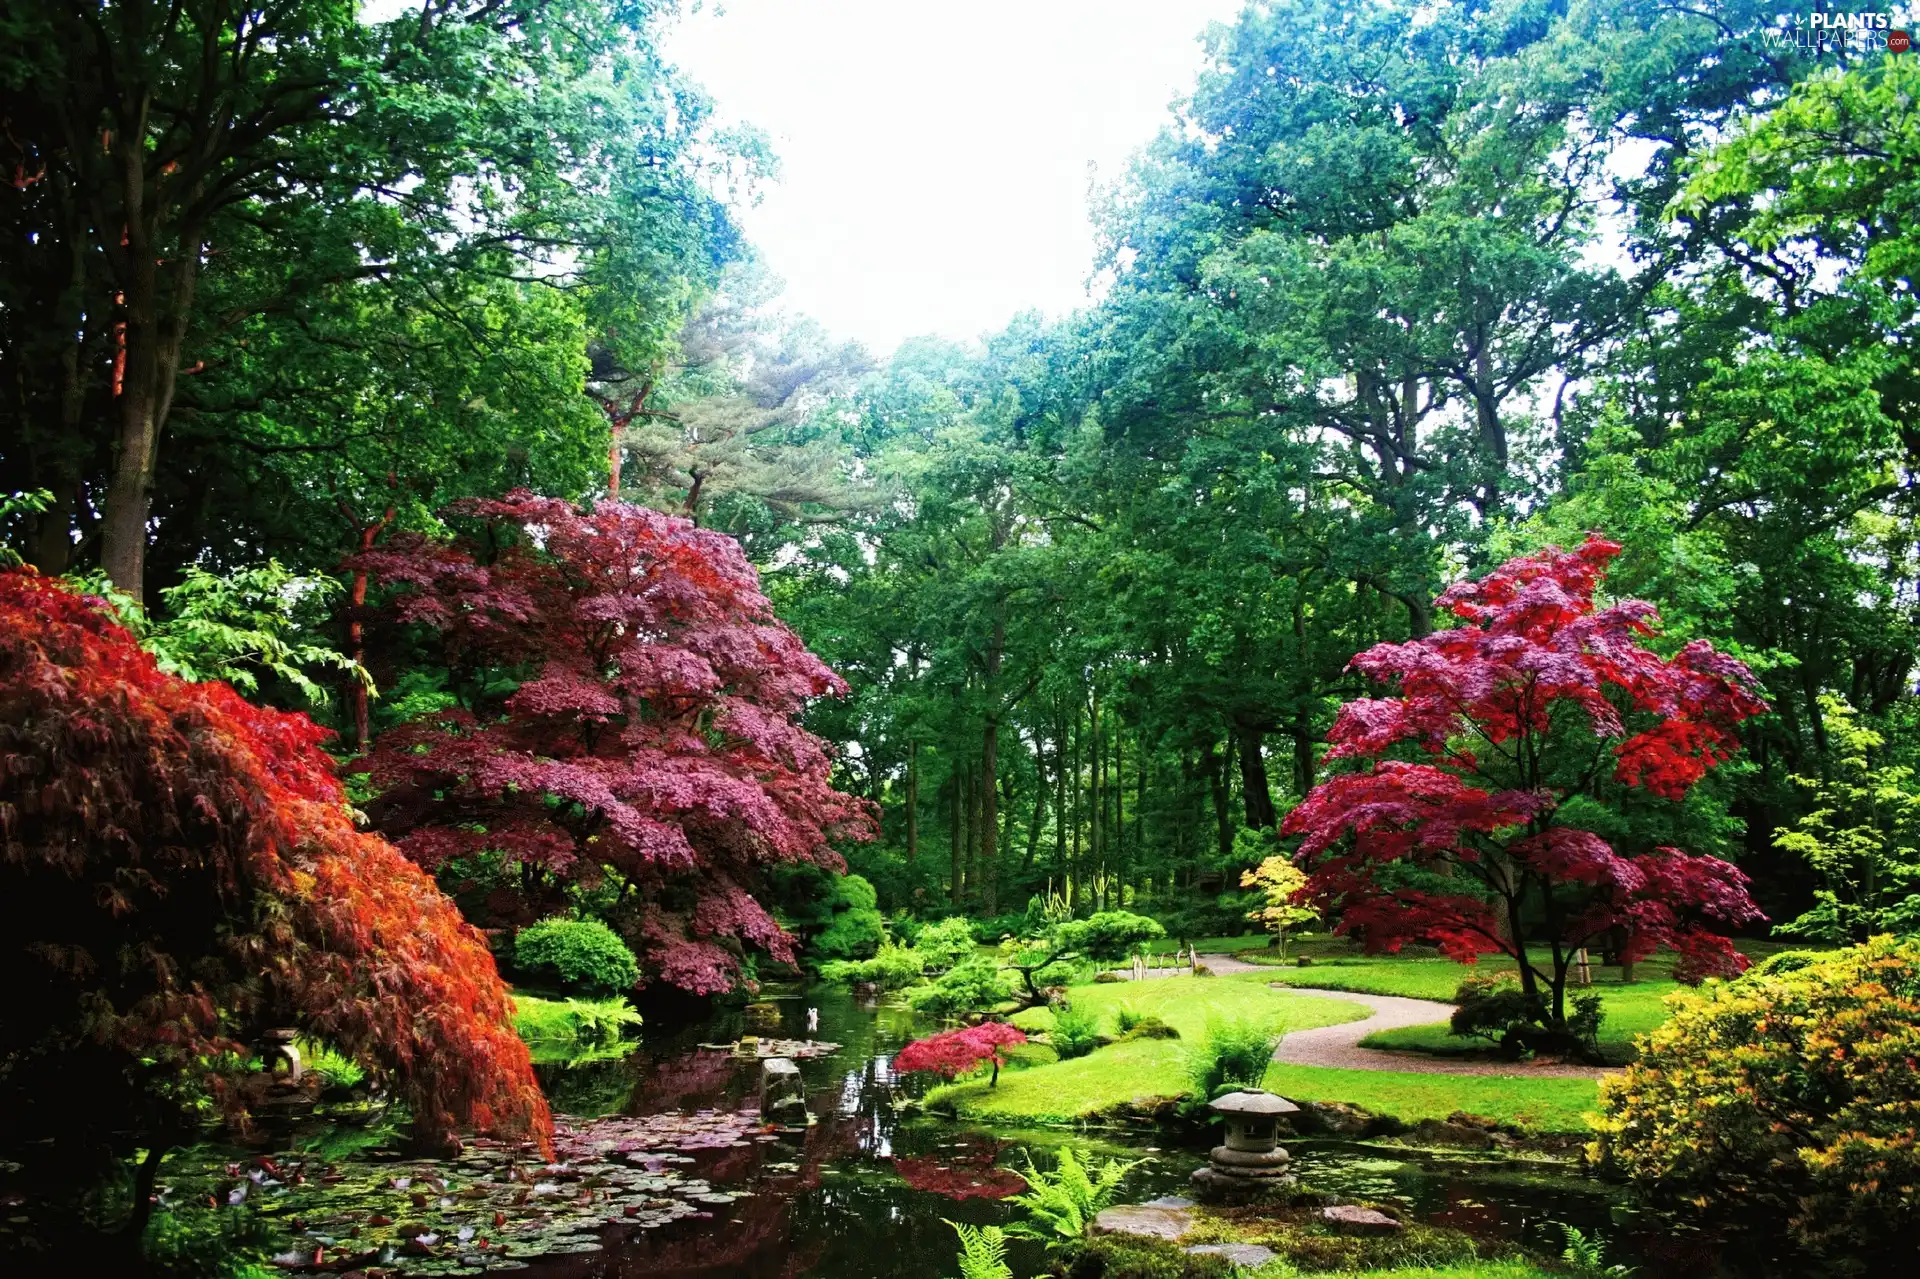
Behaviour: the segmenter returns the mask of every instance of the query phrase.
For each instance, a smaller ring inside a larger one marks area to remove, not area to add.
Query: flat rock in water
[[[1201,1255],[1216,1255],[1224,1258],[1234,1266],[1247,1269],[1257,1269],[1276,1259],[1278,1254],[1264,1246],[1249,1244],[1213,1244],[1189,1246],[1183,1250],[1186,1254]]]
[[[1094,1231],[1098,1234],[1122,1234],[1176,1240],[1183,1236],[1193,1225],[1193,1216],[1190,1208],[1143,1205],[1124,1205],[1105,1209],[1095,1218]]]
[[[702,1043],[698,1045],[703,1050],[727,1052],[739,1056],[744,1060],[778,1057],[807,1059],[829,1055],[840,1050],[840,1044],[822,1040],[797,1041],[762,1037],[758,1039],[754,1052],[747,1054],[738,1053],[738,1043]]]
[[[1383,1235],[1397,1233],[1404,1229],[1403,1224],[1394,1218],[1375,1210],[1352,1205],[1338,1205],[1322,1209],[1320,1215],[1322,1221],[1343,1234]]]
[[[1194,1207],[1194,1200],[1178,1196],[1163,1196],[1146,1202],[1145,1207],[1185,1209]]]

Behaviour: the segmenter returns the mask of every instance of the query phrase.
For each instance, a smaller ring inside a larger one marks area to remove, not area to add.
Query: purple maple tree
[[[1403,644],[1379,644],[1356,657],[1351,666],[1377,681],[1398,683],[1398,696],[1354,700],[1343,707],[1329,735],[1329,759],[1356,765],[1318,785],[1285,820],[1283,834],[1303,836],[1296,856],[1311,873],[1304,892],[1371,950],[1393,952],[1410,940],[1426,941],[1461,961],[1496,952],[1514,959],[1524,993],[1564,1029],[1567,974],[1577,949],[1605,941],[1628,963],[1664,946],[1677,952],[1682,980],[1740,971],[1746,962],[1720,930],[1760,919],[1743,874],[1726,861],[1660,844],[1623,850],[1583,825],[1635,791],[1677,804],[1704,775],[1738,749],[1734,726],[1767,708],[1747,667],[1696,639],[1665,659],[1646,645],[1658,625],[1652,605],[1630,599],[1599,608],[1593,598],[1619,546],[1594,535],[1572,553],[1555,548],[1513,559],[1479,580],[1456,584],[1437,599],[1462,624]]]
[[[382,733],[366,765],[383,793],[370,811],[408,855],[428,868],[492,866],[496,870],[480,909],[492,923],[522,923],[562,907],[571,884],[594,889],[653,977],[698,994],[731,989],[749,948],[790,960],[793,941],[755,898],[765,868],[785,862],[843,868],[833,842],[872,837],[871,805],[833,789],[827,746],[797,722],[811,698],[844,694],[846,685],[775,618],[754,571],[732,539],[638,505],[603,501],[589,511],[519,490],[503,499],[461,502],[450,514],[483,522],[483,533],[458,543],[406,537],[359,558],[390,593],[389,615],[438,661],[459,704]]]

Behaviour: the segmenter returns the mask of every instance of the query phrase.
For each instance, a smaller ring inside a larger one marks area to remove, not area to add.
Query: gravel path
[[[1611,1073],[1610,1069],[1566,1064],[1517,1065],[1513,1063],[1458,1060],[1421,1054],[1392,1052],[1359,1047],[1359,1040],[1378,1031],[1447,1021],[1454,1006],[1436,1001],[1275,984],[1274,988],[1305,996],[1345,1000],[1367,1006],[1372,1015],[1359,1020],[1286,1034],[1274,1056],[1276,1061],[1287,1064],[1366,1070],[1480,1076],[1586,1078],[1597,1079]],[[1211,963],[1213,957],[1202,956],[1202,962]]]
[[[1602,1078],[1616,1069],[1567,1064],[1521,1065],[1509,1062],[1464,1060],[1359,1047],[1360,1040],[1378,1031],[1444,1022],[1450,1019],[1455,1006],[1442,1002],[1272,983],[1273,988],[1295,994],[1354,1002],[1371,1010],[1368,1017],[1340,1024],[1287,1033],[1275,1054],[1275,1061],[1288,1064],[1377,1071],[1527,1078]],[[1223,954],[1202,954],[1199,961],[1218,976],[1262,971],[1267,966],[1251,964]],[[1149,979],[1185,974],[1186,969],[1149,969],[1145,975]],[[1131,970],[1116,970],[1119,976],[1131,977]]]

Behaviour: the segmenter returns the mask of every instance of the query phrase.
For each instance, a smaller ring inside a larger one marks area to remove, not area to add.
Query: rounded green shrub
[[[1121,1041],[1144,1039],[1176,1039],[1180,1037],[1177,1029],[1155,1015],[1134,1015],[1119,1019],[1118,1026],[1120,1033],[1118,1037]]]
[[[554,918],[540,921],[520,931],[515,940],[515,965],[524,974],[557,981],[565,986],[607,991],[624,991],[637,984],[640,974],[637,960],[627,944],[610,928],[600,921]]]
[[[884,940],[874,958],[863,960],[829,960],[821,965],[820,974],[824,981],[838,985],[873,984],[889,990],[902,988],[918,980],[923,972],[923,956],[914,948],[894,945]]]
[[[938,1016],[954,1016],[963,1013],[989,1009],[1011,998],[1011,988],[994,959],[977,957],[962,962],[930,983],[915,988],[908,993],[908,1003],[916,1011]]]
[[[1099,1044],[1097,1015],[1090,1011],[1069,1005],[1058,1008],[1047,1040],[1061,1060],[1081,1057],[1090,1054]]]
[[[835,880],[829,904],[830,916],[827,925],[810,943],[809,951],[817,960],[842,960],[872,957],[884,939],[884,917],[877,907],[877,893],[871,882],[859,875],[846,875]]]
[[[1589,1155],[1604,1169],[1626,1177],[1645,1205],[1744,1246],[1791,1247],[1829,1274],[1892,1274],[1909,1262],[1920,1221],[1920,945],[1881,938],[1860,947],[1669,998],[1675,1015],[1640,1042],[1639,1062],[1603,1086],[1601,1114]]]
[[[970,923],[965,917],[955,916],[922,927],[913,938],[913,946],[922,956],[927,970],[935,972],[944,971],[976,954],[977,946]]]

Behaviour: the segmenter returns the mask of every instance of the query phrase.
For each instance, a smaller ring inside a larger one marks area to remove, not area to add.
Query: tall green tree
[[[383,23],[363,23],[354,4],[314,0],[247,10],[216,1],[76,7],[50,1],[9,7],[0,32],[0,108],[15,182],[0,198],[8,228],[0,373],[8,389],[0,467],[18,487],[47,487],[56,498],[34,537],[35,559],[51,569],[95,559],[129,595],[145,593],[149,540],[160,538],[170,570],[241,539],[244,558],[331,541],[320,531],[343,505],[362,528],[394,504],[430,509],[448,496],[516,481],[580,491],[605,463],[604,429],[581,399],[588,338],[598,335],[639,351],[669,342],[733,236],[721,202],[728,184],[759,172],[754,143],[711,136],[702,100],[669,74],[651,50],[654,9],[585,0],[425,6]],[[335,523],[333,554],[353,543]]]

